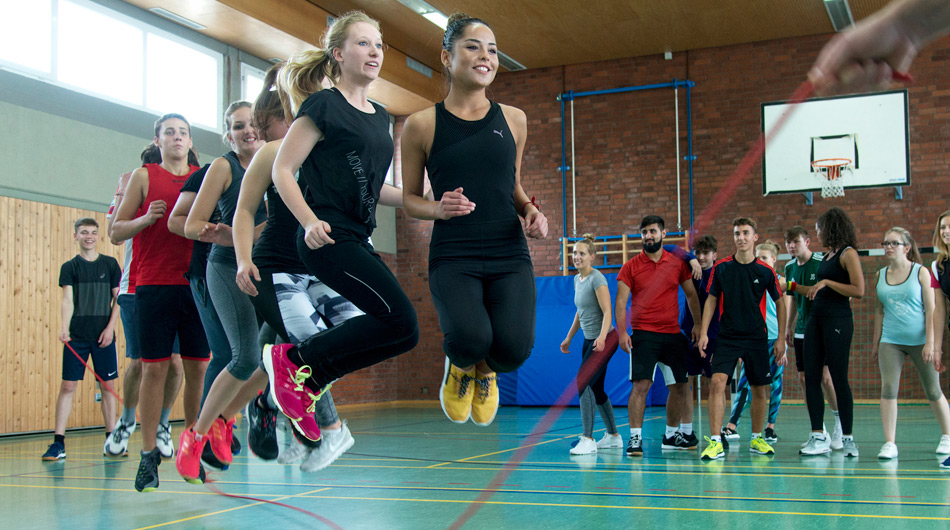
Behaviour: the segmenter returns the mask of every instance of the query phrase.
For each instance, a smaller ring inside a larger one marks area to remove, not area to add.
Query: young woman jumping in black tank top
[[[490,101],[485,94],[499,67],[494,34],[485,21],[457,14],[450,19],[444,36],[441,60],[451,84],[445,101],[409,117],[402,136],[403,190],[405,211],[415,218],[435,220],[429,251],[429,286],[444,336],[443,347],[447,356],[440,398],[447,417],[458,424],[471,419],[480,426],[492,423],[499,403],[495,372],[513,372],[525,362],[533,346],[536,296],[533,271],[525,237],[542,238],[547,235],[547,220],[520,186],[520,168],[527,131],[524,111]],[[437,201],[423,199],[423,173],[426,169]]]

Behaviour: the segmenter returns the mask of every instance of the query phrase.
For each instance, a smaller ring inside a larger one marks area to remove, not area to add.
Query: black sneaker
[[[727,429],[722,429],[721,432],[721,441],[723,448],[724,451],[728,451],[729,447],[729,445],[727,437]],[[734,430],[733,433],[735,432]]]
[[[642,441],[641,436],[631,436],[628,442],[626,450],[626,454],[629,456],[643,456]]]
[[[135,480],[135,489],[140,492],[150,492],[156,490],[159,485],[158,467],[162,459],[159,449],[155,448],[150,453],[142,454],[140,463]]]
[[[691,433],[687,435],[680,432],[686,445],[684,449],[691,450],[698,448],[699,443],[698,438],[695,433]]]
[[[664,436],[661,447],[664,450],[685,450],[689,449],[685,440],[681,432],[675,432],[673,436],[669,437]]]
[[[241,451],[242,446],[236,434],[232,433],[231,445],[230,447],[232,455],[239,455]]]
[[[259,458],[263,460],[274,460],[280,455],[276,436],[276,428],[277,412],[261,406],[259,398],[251,401],[247,408],[249,423],[248,443],[251,451]]]
[[[776,443],[779,439],[773,428],[767,428],[764,431],[763,439],[770,444]]]
[[[63,443],[54,440],[54,443],[50,444],[46,452],[42,456],[42,461],[55,461],[66,458],[65,447]]]
[[[204,445],[202,452],[201,460],[206,464],[219,470],[224,471],[228,469],[229,465],[222,463],[214,454],[210,442]]]

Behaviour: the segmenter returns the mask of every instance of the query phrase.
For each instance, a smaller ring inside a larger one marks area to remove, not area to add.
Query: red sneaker
[[[206,437],[214,455],[222,464],[227,465],[232,464],[233,456],[230,449],[231,445],[231,438],[229,425],[219,415],[213,422]],[[233,425],[233,419],[229,424]]]
[[[199,435],[190,427],[181,433],[179,447],[175,462],[176,468],[185,481],[194,484],[200,484],[205,482],[205,472],[201,464],[201,455],[204,445],[208,441],[208,437]]]
[[[277,345],[265,345],[263,352],[263,362],[269,379],[271,395],[281,412],[290,419],[299,421],[304,417],[306,407],[303,403],[305,392],[304,382],[312,374],[309,365],[298,366],[288,359],[287,353],[293,348],[293,344],[279,344]]]

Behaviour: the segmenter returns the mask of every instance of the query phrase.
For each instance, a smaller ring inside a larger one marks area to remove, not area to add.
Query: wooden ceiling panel
[[[460,0],[426,0],[448,16],[460,10],[490,22],[501,50],[530,69],[713,47],[833,32],[823,0],[589,0],[483,0],[477,3]],[[379,20],[385,40],[391,47],[380,77],[406,93],[390,96],[383,91],[377,98],[390,106],[390,99],[404,103],[392,104],[391,112],[441,98],[440,58],[442,31],[426,19],[394,0],[126,0],[143,8],[160,6],[208,26],[207,34],[260,57],[285,57],[296,50],[315,45],[326,28],[326,14],[338,15],[356,8]],[[884,7],[889,0],[848,0],[857,21]],[[433,69],[433,78],[428,78],[406,67],[407,56]]]

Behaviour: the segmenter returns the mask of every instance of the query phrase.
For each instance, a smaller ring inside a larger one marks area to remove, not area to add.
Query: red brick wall
[[[560,275],[560,236],[564,233],[561,188],[561,127],[559,93],[569,90],[577,92],[689,79],[697,83],[692,92],[695,208],[697,218],[760,133],[760,103],[787,99],[798,86],[827,36],[814,36],[673,54],[673,61],[654,56],[500,74],[489,93],[492,99],[524,109],[528,117],[528,142],[522,166],[523,185],[529,196],[537,196],[550,222],[550,238],[529,243],[537,276]],[[915,63],[912,73],[918,81],[910,89],[910,122],[912,185],[904,188],[904,200],[895,201],[893,189],[851,190],[843,199],[823,200],[816,194],[814,206],[806,206],[802,195],[761,196],[761,167],[757,165],[706,231],[720,240],[720,256],[732,252],[731,219],[741,214],[757,220],[761,239],[781,241],[782,231],[795,223],[811,227],[819,214],[832,205],[847,209],[859,229],[859,246],[876,248],[886,228],[897,224],[909,229],[924,246],[928,246],[936,215],[948,207],[950,122],[950,44],[946,39],[929,48]],[[673,90],[661,89],[576,99],[575,104],[578,233],[590,232],[600,235],[635,233],[640,217],[653,212],[664,217],[670,230],[677,228]],[[418,310],[422,336],[419,347],[373,374],[354,374],[344,383],[346,400],[350,402],[350,387],[387,389],[380,396],[352,395],[355,400],[436,399],[443,361],[437,320],[428,294],[426,264],[431,223],[409,219],[401,212],[397,215],[399,255],[386,258]],[[852,382],[857,399],[879,398],[879,377],[875,361],[868,359],[873,300],[870,288],[868,298],[855,303],[856,342],[852,352]],[[914,371],[908,364],[900,397],[922,398]],[[680,91],[680,154],[686,156],[685,90]],[[683,225],[689,224],[686,162],[681,165]],[[801,398],[792,367],[787,374],[786,397]],[[868,274],[882,265],[879,258],[864,259]],[[570,184],[568,180],[568,235],[572,235]],[[395,374],[395,381],[380,381]]]

